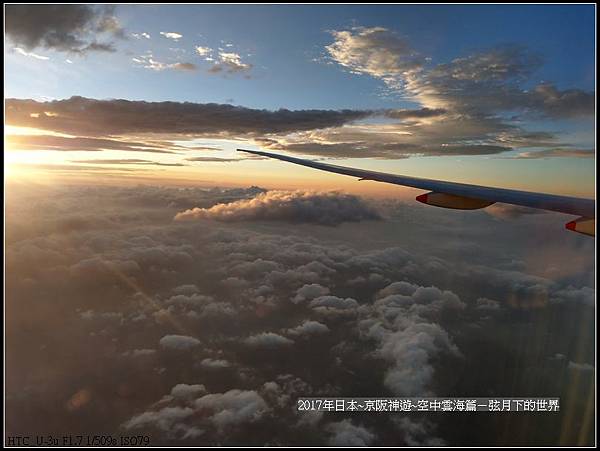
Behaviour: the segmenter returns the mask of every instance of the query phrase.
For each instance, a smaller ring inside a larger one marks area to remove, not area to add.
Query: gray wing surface
[[[584,219],[595,218],[595,199],[589,199],[564,196],[474,185],[399,175],[346,167],[262,151],[238,149],[240,151],[280,160],[329,172],[356,177],[365,180],[371,180],[416,188],[458,197],[485,201],[484,206],[497,202],[552,211],[580,216]],[[450,206],[448,208],[461,208]]]

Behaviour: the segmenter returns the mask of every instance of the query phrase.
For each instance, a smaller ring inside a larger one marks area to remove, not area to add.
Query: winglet
[[[565,224],[565,228],[569,230],[576,231],[576,227],[577,223],[574,219],[574,221],[569,222]]]
[[[418,201],[422,203],[423,203],[427,204],[427,200],[428,194],[426,193],[427,194],[422,194],[417,196],[416,199]]]

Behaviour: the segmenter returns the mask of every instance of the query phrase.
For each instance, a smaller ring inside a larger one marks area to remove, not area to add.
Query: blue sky
[[[26,73],[7,70],[7,97],[28,97],[32,94],[58,98],[80,95],[94,98],[121,97],[130,99],[223,102],[233,99],[235,103],[258,108],[349,108],[396,107],[400,99],[384,99],[376,94],[381,83],[376,80],[343,73],[336,67],[312,60],[323,57],[323,47],[332,41],[328,31],[357,26],[383,26],[406,36],[413,46],[439,64],[474,51],[506,43],[521,43],[544,56],[544,64],[535,75],[540,80],[550,80],[561,88],[593,89],[595,82],[594,55],[594,7],[590,5],[567,6],[563,5],[415,6],[221,6],[174,6],[120,6],[115,13],[128,31],[149,33],[153,39],[140,41],[131,38],[117,43],[119,48],[133,53],[153,50],[157,56],[174,57],[168,47],[186,49],[194,61],[193,48],[197,45],[217,47],[229,42],[239,54],[253,54],[246,58],[255,65],[257,74],[250,81],[236,76],[226,80],[203,74],[160,73],[150,77],[141,70],[134,70],[126,53],[88,55],[84,57],[71,57],[75,67],[66,66],[54,52],[39,52],[51,56],[52,70],[75,75],[74,83],[49,82],[38,78],[38,72]],[[159,36],[159,31],[174,31],[184,35],[177,43]],[[23,56],[16,55],[9,62],[21,67]]]
[[[7,97],[45,101],[80,96],[93,99],[125,99],[151,102],[164,101],[232,104],[254,109],[380,110],[434,108],[454,113],[453,119],[471,117],[465,128],[479,128],[492,117],[499,122],[495,130],[437,139],[426,145],[511,145],[499,154],[466,152],[460,162],[481,161],[545,149],[544,159],[535,158],[541,179],[568,167],[567,174],[577,174],[572,180],[591,180],[589,153],[595,146],[594,116],[589,111],[590,98],[595,88],[595,7],[591,5],[219,5],[121,5],[109,12],[118,26],[120,35],[105,32],[81,37],[89,42],[112,42],[114,52],[89,51],[75,52],[47,45],[42,40],[32,45],[7,28],[5,85]],[[403,153],[396,155],[402,164],[375,160],[361,162],[379,168],[406,168],[427,175],[429,169],[440,168],[456,155],[444,156],[426,150],[411,153],[410,164]],[[518,101],[518,108],[526,107],[529,114],[516,113],[514,108],[484,106],[485,97],[472,98],[472,89],[461,84],[462,93],[452,94],[456,86],[447,84],[459,71],[472,70],[464,80],[475,81],[482,94],[498,101],[517,85],[516,95],[531,100]],[[392,62],[397,65],[418,57],[418,64],[406,72],[391,66],[393,83],[369,59],[373,55],[385,64],[406,46],[406,53]],[[482,79],[475,71],[502,64],[502,78]],[[553,133],[552,143],[522,137],[524,131]],[[313,133],[302,137],[303,150],[310,139],[330,143],[347,142]],[[274,148],[292,151],[299,141],[288,136],[273,144]],[[497,162],[498,166],[513,165],[516,174],[530,162]],[[585,150],[588,158],[565,154],[564,150]],[[423,89],[434,83],[434,97],[423,95]],[[512,134],[507,144],[506,129],[519,129],[519,138]],[[588,109],[583,115],[576,102],[587,101]],[[322,154],[351,160],[353,154]],[[407,136],[415,131],[404,128],[393,131]],[[330,50],[334,45],[347,45],[335,55]],[[493,53],[510,45],[520,50]],[[255,139],[247,145],[257,148],[265,144]],[[575,110],[563,114],[562,101]],[[391,87],[397,81],[415,86]],[[364,118],[363,124],[381,119]],[[312,148],[308,155],[322,155]],[[382,157],[365,153],[359,157]],[[201,56],[196,47],[207,49]],[[203,136],[204,141],[216,136]],[[574,92],[575,100],[567,98]]]

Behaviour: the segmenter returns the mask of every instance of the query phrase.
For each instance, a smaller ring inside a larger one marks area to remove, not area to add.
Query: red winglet
[[[576,229],[577,221],[572,221],[565,224],[565,228],[569,230],[576,231]]]
[[[417,201],[427,204],[427,200],[428,194],[420,194],[422,195],[418,195],[416,198]]]

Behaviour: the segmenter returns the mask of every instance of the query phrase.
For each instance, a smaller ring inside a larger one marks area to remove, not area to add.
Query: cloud
[[[193,384],[193,385],[181,383],[174,386],[171,390],[170,395],[175,398],[184,399],[194,399],[202,395],[206,394],[206,389],[204,385],[200,384]]]
[[[309,301],[315,298],[325,295],[329,295],[329,288],[322,286],[318,284],[308,284],[304,285],[296,291],[296,296],[292,300],[292,302],[297,304],[302,302]]]
[[[49,60],[49,57],[36,54],[32,52],[27,52],[21,48],[15,46],[14,50],[21,55],[34,58],[40,60]]]
[[[225,393],[209,394],[204,396],[195,401],[195,407],[199,409],[205,409],[211,413],[209,418],[214,425],[221,430],[242,423],[251,422],[260,419],[263,414],[268,410],[268,406],[262,397],[256,391],[238,390],[231,390]]]
[[[196,46],[195,49],[196,53],[200,55],[201,56],[208,56],[213,51],[210,47]]]
[[[258,195],[252,199],[242,200],[231,203],[216,205],[210,208],[196,208],[180,212],[175,216],[175,220],[213,219],[228,222],[268,220],[318,224],[332,226],[345,222],[351,222],[380,219],[379,214],[355,196],[331,192],[325,193],[294,191],[270,191]]]
[[[218,54],[216,63],[211,66],[208,71],[211,73],[223,73],[232,74],[250,71],[254,65],[247,63],[243,63],[239,54],[232,52],[226,52],[220,51]]]
[[[515,219],[527,215],[535,215],[546,214],[547,212],[543,210],[513,205],[499,203],[491,205],[484,210],[486,213],[491,215],[500,219]]]
[[[566,158],[594,158],[596,154],[595,149],[580,149],[559,148],[549,149],[537,151],[522,152],[512,158],[521,159],[530,159],[553,158],[557,157]]]
[[[313,310],[328,314],[340,313],[338,314],[352,313],[357,309],[359,305],[355,299],[349,298],[342,298],[330,295],[321,296],[310,301],[309,305]]]
[[[375,130],[369,135],[360,130],[354,135],[361,140],[352,142],[352,136],[343,136],[352,134],[352,130],[345,127],[335,139],[341,139],[341,142],[320,143],[319,141],[327,141],[329,131],[311,133],[304,136],[298,134],[291,138],[273,139],[256,139],[263,147],[280,151],[283,150],[288,152],[335,158],[367,158],[398,159],[407,158],[411,156],[449,156],[472,155],[494,155],[513,150],[512,148],[501,145],[483,144],[432,144],[426,145],[408,142],[414,139],[395,140],[389,137],[390,132],[385,130],[379,131]]]
[[[349,418],[341,421],[329,423],[326,427],[327,431],[331,433],[329,443],[331,446],[348,447],[368,446],[373,443],[376,438],[375,434],[374,434],[365,427],[355,425]]]
[[[287,332],[289,335],[296,336],[309,336],[325,334],[331,330],[326,325],[317,321],[308,320],[294,328],[288,329]]]
[[[442,291],[435,287],[422,287],[403,282],[395,282],[379,292],[378,299],[372,307],[376,316],[362,321],[361,325],[367,336],[379,340],[380,346],[377,352],[383,358],[392,363],[384,379],[385,385],[398,396],[420,396],[433,395],[427,389],[433,377],[434,367],[431,361],[442,353],[457,357],[460,353],[447,331],[438,323],[444,312],[459,312],[466,306],[453,292]]]
[[[182,350],[186,350],[194,347],[199,345],[200,341],[194,337],[179,335],[166,335],[160,339],[160,345],[165,348],[169,349]]]
[[[428,420],[414,420],[406,416],[400,418],[394,419],[400,430],[404,435],[404,442],[409,446],[414,447],[421,446],[436,447],[447,446],[446,442],[438,437],[432,436],[435,428]]]
[[[153,102],[118,100],[98,100],[81,97],[72,97],[68,99],[45,102],[38,102],[34,100],[6,99],[6,124],[31,127],[76,135],[97,136],[149,133],[189,134],[219,136],[262,135],[272,133],[286,133],[337,126],[367,117],[372,113],[367,111],[338,110],[303,110],[293,111],[282,109],[275,111],[253,109],[223,104],[205,104],[185,102]]]
[[[248,159],[246,158],[230,158],[210,157],[190,157],[192,158],[187,158],[186,161],[197,162],[213,162],[218,163],[237,162],[242,161]]]
[[[137,39],[143,39],[141,38],[147,39],[151,39],[150,33],[142,32],[140,33],[131,33],[131,36]]]
[[[160,35],[161,35],[166,38],[169,39],[176,41],[178,41],[184,36],[176,32],[162,32],[161,30]]]
[[[294,341],[275,333],[271,332],[265,332],[259,334],[248,337],[244,341],[245,344],[251,347],[268,348],[286,347],[293,344]]]
[[[92,164],[98,164],[119,165],[123,164],[128,165],[143,165],[166,166],[171,167],[184,166],[184,164],[178,163],[163,163],[149,160],[137,159],[91,159],[89,160],[70,160],[71,163]]]
[[[474,119],[481,115],[486,115],[509,111],[528,112],[554,118],[565,117],[590,116],[594,111],[594,93],[576,89],[560,90],[550,83],[537,84],[532,90],[522,87],[542,65],[543,59],[523,46],[513,44],[501,45],[437,65],[425,64],[425,59],[418,55],[407,41],[388,29],[380,27],[367,28],[357,27],[349,30],[331,32],[335,42],[325,47],[332,61],[356,73],[365,74],[383,81],[391,88],[402,92],[421,104],[425,108],[433,111],[442,109],[469,115]]]
[[[428,118],[442,116],[448,111],[442,108],[433,109],[425,107],[420,109],[404,109],[388,110],[384,112],[385,116],[391,118],[404,120],[409,119]]]
[[[480,393],[541,390],[555,393],[583,414],[591,392],[570,390],[568,362],[594,362],[594,243],[563,234],[561,215],[550,216],[540,223],[527,215],[513,228],[482,213],[450,215],[446,212],[385,200],[388,220],[331,229],[299,227],[293,235],[288,224],[216,223],[210,221],[172,222],[174,213],[198,204],[204,207],[254,197],[261,189],[149,186],[32,185],[7,183],[6,232],[7,424],[12,432],[19,423],[41,433],[59,433],[67,425],[77,434],[95,433],[100,423],[107,430],[150,435],[155,445],[326,445],[335,440],[381,446],[472,442],[474,429],[462,425],[448,429],[442,418],[400,420],[402,416],[367,422],[352,416],[350,424],[328,426],[347,419],[297,412],[297,397],[333,397],[364,390],[371,393],[424,395],[476,391]],[[76,392],[90,394],[76,419],[68,409],[46,410],[47,405],[65,406]],[[484,419],[478,440],[493,442],[504,433],[505,427]],[[348,315],[328,315],[318,310],[348,305]],[[569,274],[546,271],[547,266],[563,267],[567,255]],[[370,206],[379,208],[380,201],[364,200]],[[562,360],[547,358],[559,353],[565,356]],[[245,343],[256,336],[256,347]]]
[[[551,83],[533,83],[534,76],[543,63],[541,57],[523,46],[512,44],[500,45],[455,58],[447,63],[436,64],[415,51],[407,40],[391,30],[380,27],[356,27],[348,30],[332,31],[333,43],[325,47],[330,62],[337,64],[355,74],[367,75],[383,82],[390,93],[419,104],[419,108],[381,111],[381,116],[401,121],[394,124],[372,124],[368,127],[354,126],[336,130],[325,130],[303,135],[267,137],[262,145],[292,152],[339,157],[402,158],[413,155],[483,155],[505,152],[517,147],[541,147],[550,157],[551,151],[542,147],[571,146],[568,142],[560,143],[554,133],[526,130],[531,120],[548,119],[554,120],[591,119],[594,113],[594,93],[578,89],[561,90]]]
[[[222,359],[216,359],[206,358],[201,361],[201,365],[206,368],[215,369],[231,368],[231,363],[226,360]]]
[[[174,153],[175,150],[185,150],[186,148],[170,142],[155,140],[151,140],[144,142],[134,140],[81,137],[60,136],[48,135],[6,135],[6,142],[10,147],[16,150],[44,150],[67,151],[92,151],[115,150],[143,152],[164,153]]]
[[[109,41],[103,42],[96,42],[96,36],[103,35],[114,37],[123,37],[123,31],[117,19],[112,14],[115,7],[107,6],[77,5],[22,4],[6,5],[5,30],[8,38],[18,45],[30,50],[41,48],[83,54],[93,51],[115,51],[113,43]]]
[[[356,27],[350,30],[338,31],[330,31],[335,42],[325,47],[331,60],[346,68],[353,73],[366,74],[384,80],[389,86],[394,86],[409,74],[420,70],[424,63],[424,59],[411,49],[407,40],[384,28],[380,27],[367,28],[363,27]]]
[[[562,91],[549,83],[544,83],[537,86],[532,96],[533,107],[539,109],[548,116],[558,118],[565,117],[569,118],[573,117],[588,116],[593,116],[595,108],[595,93],[589,92],[578,89],[570,89]]]
[[[586,363],[581,364],[570,361],[569,360],[568,367],[571,370],[586,372],[593,372],[595,369],[594,365]]]
[[[596,294],[594,288],[586,287],[577,288],[572,286],[569,286],[556,291],[551,296],[551,302],[558,304],[575,304],[579,303],[584,305],[593,306],[595,305],[595,296]]]
[[[140,414],[133,417],[124,424],[124,429],[136,429],[144,427],[152,426],[165,432],[170,432],[177,423],[193,415],[194,411],[188,407],[166,407],[158,411],[151,411]]]
[[[144,68],[156,71],[172,70],[181,71],[193,71],[197,70],[197,66],[195,64],[188,62],[184,62],[166,63],[155,60],[152,55],[142,55],[137,57],[132,58],[132,61],[137,64]]]

